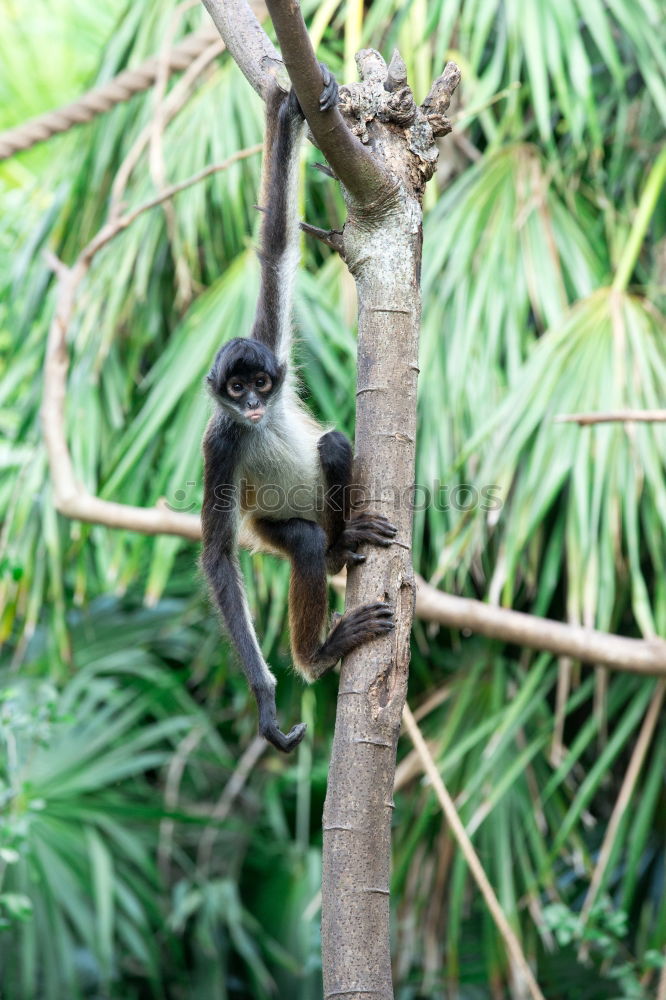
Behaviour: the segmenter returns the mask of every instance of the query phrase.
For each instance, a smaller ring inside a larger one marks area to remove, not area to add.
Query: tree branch
[[[300,229],[307,234],[319,240],[337,252],[344,260],[344,248],[342,232],[337,230],[325,230],[305,222],[300,222]]]
[[[211,63],[226,49],[222,40],[212,41],[194,60],[166,96],[160,110],[163,129],[179,113],[189,100],[193,89],[202,74],[206,72]],[[120,166],[113,181],[108,218],[113,219],[121,215],[124,207],[122,200],[132,174],[150,141],[154,122],[150,121],[136,138]]]
[[[109,241],[126,228],[142,213],[164,202],[186,188],[248,156],[255,154],[262,149],[260,144],[236,153],[220,164],[211,165],[193,176],[164,190],[157,196],[122,216],[111,219],[84,248],[73,266],[67,267],[51,253],[45,255],[57,278],[58,286],[56,305],[48,336],[44,368],[44,382],[41,419],[56,509],[69,518],[147,534],[170,534],[194,540],[200,539],[200,520],[198,516],[171,511],[163,499],[153,508],[136,507],[104,500],[91,494],[76,477],[67,441],[65,413],[69,359],[67,336],[76,304],[78,290],[96,255]]]
[[[316,142],[338,178],[357,203],[367,206],[393,187],[380,163],[350,130],[337,107],[322,112],[318,106],[322,87],[321,71],[305,25],[298,0],[267,0],[267,5],[290,79]]]
[[[388,177],[369,149],[361,143],[349,129],[337,107],[322,113],[318,105],[322,86],[321,72],[298,3],[294,0],[272,0],[267,4],[280,45],[283,62],[257,20],[246,0],[202,0],[220,33],[228,50],[254,89],[263,97],[276,80],[286,86],[286,81],[279,71],[285,66],[317,145],[326,157],[338,178],[359,204],[370,204],[391,188]]]
[[[615,670],[625,670],[646,675],[666,676],[666,641],[660,638],[642,639],[628,638],[532,615],[491,605],[472,599],[448,594],[420,580],[417,592],[417,614],[422,618],[452,628],[466,629],[489,638],[512,644],[550,652],[558,656],[568,656],[574,659],[605,666]]]
[[[201,0],[224,41],[229,52],[255,91],[265,99],[268,90],[279,77],[283,68],[283,62],[255,16],[265,11],[265,5],[257,1],[251,5],[244,0]]]
[[[562,414],[555,417],[555,423],[577,423],[581,426],[613,422],[640,422],[655,423],[666,422],[666,410],[662,409],[643,410],[635,409],[593,413]]]

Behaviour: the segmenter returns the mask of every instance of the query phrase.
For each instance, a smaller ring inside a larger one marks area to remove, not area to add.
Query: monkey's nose
[[[246,415],[249,420],[255,423],[259,422],[262,418],[264,414],[264,407],[259,399],[255,396],[251,396],[245,401]]]

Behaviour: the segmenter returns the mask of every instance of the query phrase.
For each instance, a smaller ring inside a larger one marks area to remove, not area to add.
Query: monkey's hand
[[[319,64],[321,71],[323,84],[319,99],[320,111],[328,111],[338,103],[338,84],[334,76],[326,64],[320,62]],[[300,104],[293,88],[292,88],[289,95],[289,105],[292,112],[298,114],[302,119],[304,116]]]
[[[278,726],[274,689],[274,685],[261,691],[255,691],[259,712],[259,730],[261,735],[277,749],[285,753],[293,751],[303,738],[307,727],[304,723],[297,724],[285,735]]]
[[[357,547],[362,544],[369,544],[387,547],[392,544],[397,533],[397,528],[382,515],[365,512],[345,522],[345,527],[334,544],[327,553],[327,570],[331,573],[338,572],[344,566],[351,567],[365,562],[366,556],[357,552]]]

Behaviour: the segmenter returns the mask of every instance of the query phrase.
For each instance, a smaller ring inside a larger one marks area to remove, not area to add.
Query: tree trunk
[[[324,997],[374,998],[387,1000],[393,996],[389,940],[389,905],[392,799],[397,743],[406,693],[415,589],[411,558],[412,510],[411,505],[415,447],[420,300],[421,212],[417,199],[400,189],[383,208],[350,218],[343,233],[346,257],[357,284],[359,303],[358,395],[364,402],[358,409],[356,432],[356,478],[367,491],[368,505],[389,517],[399,527],[398,542],[387,552],[371,549],[362,572],[349,572],[346,601],[350,607],[386,599],[396,606],[396,630],[383,640],[358,648],[344,660],[341,673],[335,732],[324,815],[324,843],[322,897],[322,932]]]
[[[325,1000],[339,997],[389,1000],[393,997],[389,932],[392,793],[401,716],[406,696],[415,587],[411,558],[413,485],[415,453],[422,234],[421,197],[438,155],[426,109],[417,109],[404,78],[404,65],[396,52],[388,70],[380,54],[366,49],[356,57],[364,83],[347,88],[340,105],[391,179],[382,196],[368,206],[348,197],[349,215],[343,231],[343,253],[357,286],[359,306],[357,408],[355,481],[363,487],[363,503],[393,519],[399,529],[397,541],[389,550],[370,549],[365,565],[349,573],[346,604],[350,607],[385,599],[395,607],[396,629],[390,636],[354,650],[342,663],[333,749],[325,804],[322,898],[322,945]],[[451,66],[438,83],[448,96],[438,100],[439,122],[458,79],[457,69]],[[363,117],[355,124],[355,109],[362,109]]]

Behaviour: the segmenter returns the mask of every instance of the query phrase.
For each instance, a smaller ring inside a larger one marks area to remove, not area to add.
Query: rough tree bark
[[[322,938],[324,997],[385,1000],[393,997],[389,937],[390,830],[397,741],[406,693],[415,587],[411,558],[412,514],[420,310],[421,202],[425,183],[433,174],[437,158],[435,139],[451,130],[445,114],[460,74],[450,63],[419,109],[408,87],[404,63],[396,51],[389,66],[375,50],[364,50],[356,56],[362,82],[342,87],[339,107],[322,114],[317,107],[322,77],[296,0],[268,0],[268,7],[288,72],[315,140],[342,185],[348,212],[340,248],[357,285],[359,305],[356,471],[367,505],[388,515],[399,527],[398,541],[388,550],[370,549],[366,563],[348,574],[347,607],[384,599],[396,607],[396,632],[355,651],[342,663],[335,733],[325,808],[322,898]],[[256,90],[265,94],[267,74],[279,75],[274,51],[243,0],[203,0],[234,58]]]

